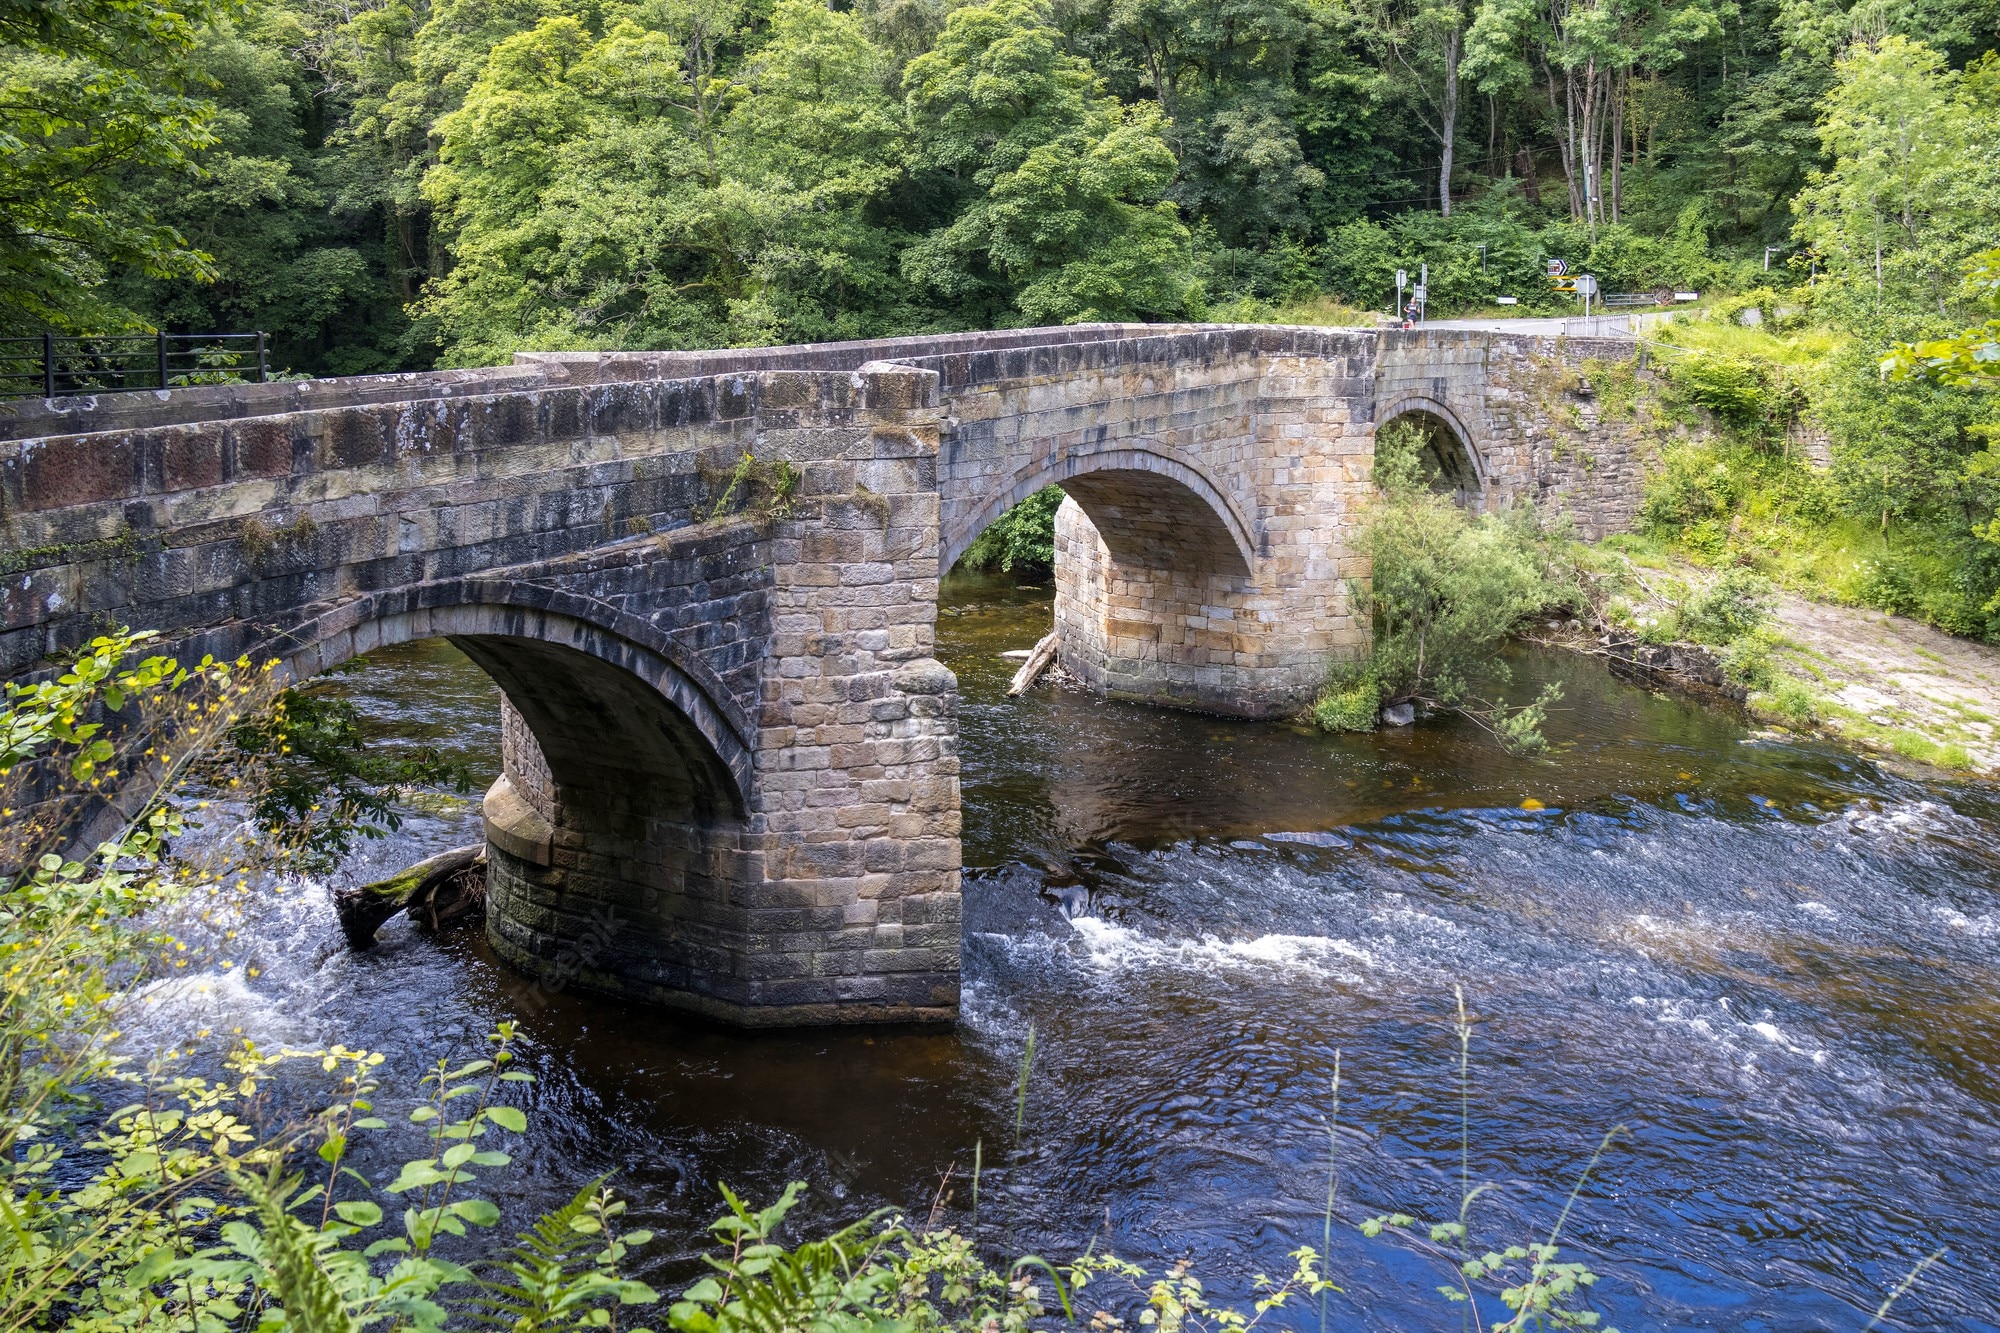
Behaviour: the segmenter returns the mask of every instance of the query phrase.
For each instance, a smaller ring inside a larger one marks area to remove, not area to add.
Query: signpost
[[[1589,314],[1591,296],[1598,294],[1598,281],[1595,276],[1585,273],[1576,276],[1574,290],[1580,295],[1583,301],[1583,312],[1586,318]]]

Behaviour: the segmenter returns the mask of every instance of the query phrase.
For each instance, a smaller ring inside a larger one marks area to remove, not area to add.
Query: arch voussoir
[[[651,622],[591,598],[533,582],[482,577],[433,582],[369,594],[309,618],[272,640],[264,650],[278,657],[292,678],[303,679],[376,649],[427,638],[519,640],[568,648],[627,672],[654,690],[701,734],[731,776],[738,813],[749,809],[753,801],[755,726],[713,670]]]
[[[944,537],[939,568],[950,569],[985,529],[1015,505],[1047,487],[1097,473],[1138,472],[1163,477],[1179,484],[1200,500],[1227,533],[1242,566],[1225,572],[1248,576],[1254,568],[1258,547],[1254,526],[1230,498],[1193,459],[1168,446],[1151,443],[1117,442],[1084,449],[1071,449],[1035,459],[1015,474],[1004,488],[987,497],[962,523]]]
[[[1431,416],[1446,426],[1453,434],[1472,470],[1478,490],[1483,494],[1490,487],[1489,466],[1481,440],[1457,411],[1441,399],[1425,394],[1409,393],[1397,396],[1386,404],[1378,405],[1375,414],[1376,431],[1404,415],[1421,414]]]

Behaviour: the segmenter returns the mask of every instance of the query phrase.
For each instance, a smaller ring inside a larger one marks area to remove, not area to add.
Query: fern
[[[225,1246],[241,1257],[241,1265],[209,1265],[219,1274],[232,1267],[257,1288],[266,1305],[258,1326],[260,1333],[283,1329],[299,1333],[358,1333],[382,1321],[414,1333],[429,1333],[442,1328],[447,1314],[431,1297],[444,1284],[464,1281],[470,1276],[461,1266],[425,1257],[405,1257],[380,1277],[373,1272],[368,1256],[391,1249],[378,1244],[365,1253],[344,1248],[342,1242],[381,1217],[373,1204],[341,1204],[335,1211],[363,1222],[332,1221],[316,1229],[294,1216],[292,1210],[316,1200],[319,1189],[298,1190],[299,1177],[283,1177],[276,1166],[263,1177],[232,1171],[235,1185],[251,1203],[256,1225],[240,1220],[223,1227]]]
[[[711,1231],[730,1248],[727,1257],[705,1256],[717,1274],[696,1282],[670,1310],[670,1323],[677,1333],[790,1333],[809,1328],[822,1333],[852,1333],[891,1326],[894,1321],[879,1308],[894,1289],[898,1276],[893,1266],[876,1262],[884,1246],[908,1235],[900,1225],[885,1225],[886,1214],[876,1213],[829,1235],[788,1250],[774,1239],[776,1231],[805,1188],[795,1181],[771,1207],[753,1210],[725,1185],[721,1190],[731,1211],[715,1223]]]
[[[550,1333],[583,1327],[601,1327],[608,1324],[609,1305],[649,1303],[658,1298],[647,1285],[620,1277],[618,1265],[630,1246],[650,1240],[650,1232],[617,1233],[613,1221],[626,1206],[612,1195],[599,1176],[562,1207],[545,1213],[478,1282],[480,1288],[471,1305],[480,1326],[518,1333]]]
[[[232,1223],[224,1233],[231,1246],[258,1267],[257,1284],[276,1306],[266,1311],[259,1328],[286,1327],[311,1333],[359,1333],[346,1296],[323,1261],[326,1251],[338,1242],[335,1237],[313,1231],[287,1209],[296,1191],[297,1178],[281,1178],[275,1165],[268,1176],[238,1175],[236,1183],[252,1203],[261,1230],[246,1223]]]

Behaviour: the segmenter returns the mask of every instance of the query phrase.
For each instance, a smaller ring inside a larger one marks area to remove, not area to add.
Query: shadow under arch
[[[464,580],[405,589],[360,599],[294,629],[276,651],[294,678],[305,678],[380,647],[427,638],[448,638],[487,672],[530,728],[551,763],[581,747],[577,762],[601,765],[607,749],[622,747],[633,768],[674,782],[683,774],[698,780],[708,807],[738,819],[748,811],[754,759],[752,725],[714,673],[648,622],[597,602],[503,580]]]
[[[1066,452],[1016,477],[944,535],[939,568],[948,571],[986,528],[1019,502],[1051,485],[1059,485],[1087,513],[1110,551],[1119,560],[1238,577],[1250,576],[1258,550],[1252,527],[1229,499],[1197,466],[1161,447],[1129,444],[1113,448]]]
[[[1489,484],[1481,452],[1463,420],[1446,403],[1425,395],[1404,395],[1377,410],[1376,433],[1398,420],[1411,420],[1425,435],[1424,458],[1434,476],[1433,490],[1452,496],[1458,504],[1477,511],[1483,508]]]
[[[742,881],[761,877],[761,863],[748,853],[755,732],[715,675],[651,624],[594,601],[508,580],[468,579],[387,592],[358,600],[296,628],[276,650],[289,673],[299,679],[378,648],[424,638],[448,639],[491,677],[503,695],[503,771],[482,804],[487,851],[487,939],[501,957],[551,990],[571,986],[702,1012],[733,1021],[753,1021],[757,996],[745,980],[746,930],[736,906]]]

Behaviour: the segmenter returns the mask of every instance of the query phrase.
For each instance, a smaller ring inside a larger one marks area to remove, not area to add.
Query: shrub
[[[1760,427],[1770,414],[1766,382],[1757,365],[1747,358],[1703,349],[1665,363],[1665,371],[1671,384],[1692,401],[1714,413],[1725,424],[1743,431]]]
[[[1864,601],[1889,612],[1918,619],[1950,633],[1970,637],[2000,637],[2000,616],[1994,616],[1992,576],[1979,553],[1960,554],[1948,540],[1887,553],[1862,564],[1854,592]]]
[[[1371,670],[1362,664],[1337,664],[1329,673],[1329,678],[1309,711],[1313,722],[1325,732],[1362,732],[1375,730],[1381,702],[1380,688]]]
[[[1694,642],[1719,646],[1729,644],[1764,626],[1771,616],[1776,594],[1770,581],[1748,570],[1732,569],[1691,598],[1680,611],[1678,618],[1681,634]]]
[[[1426,430],[1413,416],[1402,416],[1378,429],[1375,438],[1372,477],[1377,488],[1391,497],[1405,497],[1430,490],[1439,477],[1439,470],[1428,453],[1430,438]]]
[[[1677,443],[1663,450],[1647,482],[1640,513],[1641,522],[1648,530],[1669,534],[1704,521],[1715,520],[1729,513],[1743,495],[1743,482],[1712,446],[1693,443]]]
[[[1752,695],[1749,702],[1754,711],[1771,716],[1797,729],[1806,729],[1818,724],[1821,714],[1819,698],[1807,684],[1793,677],[1782,676],[1772,681],[1768,690]]]
[[[1744,634],[1728,644],[1722,658],[1722,670],[1728,679],[1751,690],[1769,690],[1778,678],[1772,655],[1777,643],[1776,635],[1761,627]]]
[[[1578,573],[1566,534],[1542,530],[1532,510],[1474,518],[1444,497],[1419,493],[1385,496],[1371,509],[1359,543],[1372,561],[1372,584],[1354,589],[1358,604],[1374,618],[1375,639],[1367,670],[1378,686],[1381,703],[1416,702],[1458,713],[1489,728],[1509,748],[1539,748],[1540,711],[1560,696],[1560,686],[1551,686],[1526,711],[1475,691],[1512,678],[1496,648],[1527,619],[1552,607],[1574,608],[1581,603]],[[1503,725],[1519,714],[1527,721]]]

